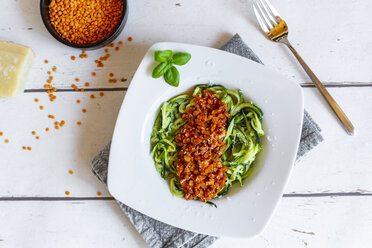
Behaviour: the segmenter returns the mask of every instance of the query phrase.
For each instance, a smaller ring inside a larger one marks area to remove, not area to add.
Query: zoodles
[[[162,177],[168,180],[172,194],[179,197],[184,196],[174,164],[176,160],[179,149],[175,140],[176,136],[187,122],[181,117],[188,107],[194,106],[194,99],[196,95],[201,96],[204,90],[208,90],[214,92],[217,98],[226,104],[227,111],[230,115],[224,140],[225,148],[221,157],[222,164],[228,168],[225,174],[227,178],[225,182],[224,189],[219,192],[217,196],[221,196],[227,194],[234,182],[239,182],[243,186],[243,180],[247,178],[251,172],[252,164],[261,149],[260,141],[260,137],[264,135],[262,124],[263,111],[256,105],[249,102],[245,102],[241,91],[230,90],[220,85],[196,85],[192,94],[183,94],[175,97],[163,103],[156,118],[151,135],[151,147],[156,169]]]

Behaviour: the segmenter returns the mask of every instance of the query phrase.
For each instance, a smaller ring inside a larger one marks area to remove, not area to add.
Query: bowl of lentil
[[[41,0],[40,5],[41,17],[47,29],[52,36],[60,42],[71,47],[83,49],[97,49],[111,43],[122,31],[126,23],[128,16],[128,5],[127,0]]]

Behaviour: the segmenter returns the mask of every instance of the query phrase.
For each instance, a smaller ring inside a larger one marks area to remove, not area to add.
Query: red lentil
[[[86,111],[86,109],[82,109],[82,112],[85,113]]]
[[[71,174],[75,173],[71,170],[69,170],[69,174],[73,175]]]
[[[9,143],[9,139],[5,139],[4,141],[5,143]]]
[[[94,72],[91,73],[92,76],[96,76],[96,73]]]
[[[71,56],[71,60],[75,60],[77,58],[75,56]]]
[[[105,61],[110,57],[110,54],[106,54],[105,56],[99,58],[102,62],[102,60]]]
[[[36,102],[40,101],[36,98],[33,100]]]
[[[31,151],[33,149],[31,147],[27,147],[27,150]]]
[[[103,194],[101,192],[97,192],[97,195],[100,196]]]
[[[101,97],[105,95],[104,94],[103,92],[99,92],[101,93],[99,94]]]
[[[77,44],[88,44],[96,42],[106,37],[115,29],[119,22],[123,11],[123,1],[119,0],[107,0],[103,1],[83,0],[75,0],[72,5],[70,1],[56,0],[50,0],[49,13],[51,23],[55,29],[61,36],[61,37],[70,42]]]
[[[94,99],[92,98],[95,98],[94,94],[92,94],[91,93],[90,98]]]
[[[132,42],[133,40],[132,36],[131,38],[130,36],[128,39],[129,42]]]
[[[69,191],[65,191],[66,196],[67,195],[70,195],[70,192]]]
[[[85,84],[86,87],[89,87],[90,85],[89,81],[88,83],[87,81]]]
[[[44,63],[47,64],[48,62],[48,60],[44,60]]]
[[[42,106],[39,107],[41,111],[42,110],[45,108]]]
[[[104,67],[103,63],[100,61],[97,63],[97,67]]]

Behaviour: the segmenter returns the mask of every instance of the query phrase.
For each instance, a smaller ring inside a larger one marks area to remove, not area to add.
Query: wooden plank
[[[118,205],[115,201],[76,201],[72,202],[0,202],[1,209],[0,216],[2,223],[0,226],[0,247],[145,247],[145,242],[131,224],[129,220],[121,211]]]
[[[66,189],[71,192],[71,197],[95,197],[97,191],[103,192],[103,196],[109,196],[106,190],[90,171],[89,161],[111,138],[117,114],[124,96],[124,92],[117,91],[113,92],[104,92],[104,97],[98,97],[96,92],[68,92],[56,93],[57,100],[50,104],[45,93],[29,93],[15,99],[0,99],[0,111],[7,117],[0,120],[0,131],[4,132],[4,136],[0,136],[0,156],[2,160],[2,173],[0,173],[0,197],[20,196],[31,197],[64,197]],[[330,88],[331,92],[356,126],[357,134],[353,137],[348,137],[317,92],[315,88],[304,88],[306,108],[322,128],[325,142],[313,150],[296,165],[287,188],[286,194],[295,193],[299,194],[337,192],[360,192],[364,193],[372,191],[372,183],[370,179],[372,172],[370,164],[372,155],[369,151],[372,135],[372,124],[366,117],[372,110],[372,88]],[[66,125],[58,131],[54,129],[53,121],[66,120]],[[32,152],[22,150],[22,146],[32,146]],[[47,114],[52,114],[56,115],[56,120],[48,119]],[[30,132],[34,130],[40,137],[39,141]],[[86,115],[81,112],[82,108],[88,109]],[[39,104],[44,105],[45,110],[39,110]],[[5,138],[11,139],[9,144],[4,143]],[[96,95],[95,99],[88,98],[92,93]],[[77,121],[82,121],[82,126],[75,125]],[[74,170],[74,175],[69,175],[68,170]],[[50,133],[43,130],[47,127],[51,128]],[[81,99],[81,103],[77,104],[75,99]],[[35,103],[33,98],[38,98],[39,102]]]
[[[325,141],[313,150],[296,165],[287,188],[286,193],[342,192],[357,192],[366,193],[372,191],[372,185],[368,175],[372,175],[372,170],[371,166],[372,156],[370,152],[370,148],[372,137],[372,123],[369,116],[372,111],[372,100],[368,95],[372,93],[372,88],[334,88],[328,89],[352,121],[356,128],[356,136],[350,136],[347,135],[330,109],[315,88],[304,88],[305,98],[305,107],[322,129],[322,134],[324,137]]]
[[[88,52],[89,58],[72,61],[69,57],[79,55],[80,51],[60,44],[46,31],[41,20],[37,0],[22,1],[22,3],[3,1],[4,9],[0,25],[1,39],[30,45],[35,50],[37,57],[27,88],[42,88],[47,78],[46,72],[53,66],[57,66],[57,71],[54,75],[54,85],[59,88],[69,88],[76,78],[80,78],[79,87],[87,81],[96,87],[126,87],[128,84],[144,54],[151,44],[161,41],[170,41],[190,43],[207,46],[219,47],[237,31],[259,56],[267,66],[300,83],[309,82],[308,78],[288,50],[283,46],[267,41],[259,29],[253,15],[250,2],[246,0],[219,1],[207,0],[202,2],[197,0],[180,1],[181,7],[166,0],[150,1],[135,1],[130,3],[130,15],[126,28],[118,39],[125,41],[119,52],[111,52],[111,57],[103,68],[97,68],[93,61],[106,53],[101,49]],[[372,45],[368,36],[372,28],[369,24],[369,11],[372,7],[372,1],[322,0],[309,1],[273,0],[274,4],[286,20],[290,28],[290,39],[320,79],[326,82],[354,82],[371,83],[370,62],[372,58]],[[109,72],[114,73],[119,82],[115,84],[107,83]],[[134,40],[131,44],[125,40],[132,35]],[[97,77],[91,77],[91,71],[97,71]],[[44,59],[48,59],[49,63],[45,66]],[[346,22],[339,22],[349,16]],[[356,36],[358,38],[357,47],[355,41]],[[120,82],[123,77],[127,82]]]
[[[372,86],[372,82],[349,82],[345,81],[341,82],[324,82],[324,81],[322,82],[325,87],[370,87]],[[315,87],[315,84],[312,82],[306,82],[299,84],[303,87]]]
[[[26,247],[32,245],[38,247],[129,247],[134,248],[147,246],[114,201],[38,202],[16,202],[0,202],[0,218],[3,222],[0,226],[0,247]],[[319,198],[286,198],[282,200],[270,223],[262,234],[253,239],[239,239],[221,238],[210,248],[239,247],[322,247],[363,247],[372,242],[370,231],[372,227],[372,214],[370,210],[372,203],[372,197],[321,197]]]
[[[372,241],[372,237],[368,234],[372,227],[372,215],[370,209],[372,205],[372,197],[324,197],[320,198],[284,198],[281,202],[271,221],[264,232],[254,239],[219,239],[212,248],[235,247],[304,247],[343,247],[347,248],[356,247],[364,247]]]
[[[0,111],[6,118],[0,118],[0,130],[5,133],[0,138],[0,151],[2,172],[0,176],[1,196],[63,196],[66,190],[70,191],[72,196],[96,196],[97,190],[107,196],[106,190],[91,172],[89,162],[111,139],[118,112],[125,93],[120,91],[105,92],[103,97],[99,96],[99,92],[91,92],[77,93],[73,92],[61,93],[56,93],[57,99],[51,104],[46,93],[35,93],[25,94],[15,99],[0,99]],[[61,121],[63,120],[67,123],[57,131],[54,126],[54,121]],[[32,151],[23,150],[22,146],[32,147]],[[44,110],[39,110],[39,105],[44,105]],[[9,144],[4,143],[4,139],[10,139]],[[54,115],[55,119],[48,118],[49,114]],[[91,94],[95,95],[94,99],[89,98]],[[77,125],[78,120],[82,122],[81,126]],[[49,132],[44,131],[46,127],[50,128]],[[68,174],[70,170],[74,171],[73,175]],[[86,113],[82,113],[82,109],[87,109]],[[31,131],[36,131],[36,135],[32,135]],[[78,98],[82,103],[75,103]],[[39,99],[38,103],[34,102],[35,98]],[[40,139],[36,140],[37,135]]]

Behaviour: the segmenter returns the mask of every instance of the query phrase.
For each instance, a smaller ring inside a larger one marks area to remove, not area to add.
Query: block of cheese
[[[35,57],[34,53],[31,48],[18,44],[7,42],[0,41],[0,97],[11,97],[16,96],[23,93],[27,80],[29,72],[32,66]]]

